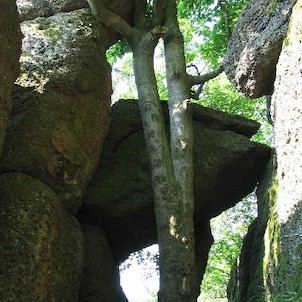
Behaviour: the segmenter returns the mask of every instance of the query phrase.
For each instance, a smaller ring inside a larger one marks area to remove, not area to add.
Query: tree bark
[[[162,257],[160,260],[160,267],[161,285],[159,302],[186,301],[197,301],[195,284],[196,286],[195,250],[193,216],[194,212],[193,179],[193,144],[192,121],[190,105],[190,85],[186,69],[183,38],[178,26],[176,3],[174,0],[167,0],[164,17],[164,25],[168,31],[164,37],[166,66],[167,74],[168,98],[170,121],[170,142],[171,154],[173,165],[174,178],[176,183],[175,193],[176,197],[172,205],[174,205],[162,210],[167,212],[167,218],[170,217],[170,238],[161,239],[168,242],[168,247],[164,241],[160,250]]]
[[[146,20],[146,5],[147,1],[135,0],[134,28],[127,24],[122,19],[106,9],[101,0],[88,0],[93,13],[106,25],[114,28],[123,34],[127,39],[133,51],[134,63],[134,72],[137,87],[147,149],[150,158],[155,204],[155,208],[160,256],[160,285],[159,302],[191,302],[196,301],[199,291],[200,282],[197,281],[193,217],[194,209],[193,184],[193,145],[192,122],[190,106],[190,96],[191,80],[186,72],[183,38],[178,26],[176,0],[154,0],[152,27],[148,28],[148,20]],[[168,140],[158,93],[153,63],[154,50],[160,36],[164,36],[168,88],[170,123],[170,145]]]

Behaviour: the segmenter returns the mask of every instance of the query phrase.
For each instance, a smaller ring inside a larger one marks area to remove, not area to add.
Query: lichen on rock
[[[83,9],[69,13],[61,13],[49,18],[40,18],[22,23],[22,31],[24,35],[21,61],[21,74],[17,81],[18,85],[14,94],[13,114],[9,122],[1,167],[2,171],[19,171],[40,179],[56,191],[65,206],[72,212],[76,212],[80,204],[80,198],[96,167],[109,124],[110,100],[111,91],[110,68],[106,61],[104,43],[107,32],[99,22],[95,21],[88,9]]]
[[[292,8],[297,0],[288,0],[284,1],[272,0],[250,0],[243,9],[234,29],[232,36],[229,42],[227,53],[224,60],[225,71],[228,77],[234,84],[238,90],[248,97],[255,98],[265,95],[272,95],[276,71],[276,66],[282,47],[283,40],[286,36],[288,26]]]
[[[63,209],[55,193],[48,187],[39,181],[21,173],[8,173],[0,176],[0,242],[0,301],[22,301],[26,302],[39,301],[77,301],[80,276],[82,236],[78,222]]]

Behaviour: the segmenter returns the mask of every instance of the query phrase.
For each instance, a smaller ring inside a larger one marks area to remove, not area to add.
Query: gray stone
[[[111,127],[105,143],[100,163],[95,176],[88,188],[79,216],[82,221],[99,225],[103,227],[111,244],[113,255],[117,261],[123,260],[128,254],[156,241],[156,231],[149,162],[145,147],[138,106],[136,101],[120,101],[113,106]],[[217,120],[221,119],[221,113],[217,113],[216,122],[207,124],[194,120],[194,165],[195,177],[194,181],[196,206],[195,215],[195,224],[205,223],[226,209],[234,205],[243,197],[253,190],[264,166],[270,155],[270,149],[250,141],[248,137],[229,130],[226,125],[230,124],[231,116],[225,114],[225,122],[218,127]],[[207,113],[212,119],[216,111],[205,108],[204,117]],[[194,111],[203,111],[202,106]],[[238,118],[234,116],[234,121],[238,122]]]
[[[80,203],[81,196],[92,176],[98,162],[104,139],[107,133],[109,122],[111,86],[110,69],[105,56],[105,50],[103,46],[107,32],[101,24],[94,19],[89,10],[83,9],[68,13],[61,13],[49,18],[40,18],[22,23],[22,31],[24,35],[21,61],[21,74],[17,81],[18,86],[15,91],[12,115],[8,125],[1,168],[5,172],[23,172],[42,181],[53,189],[71,212],[76,212]]]
[[[32,20],[38,17],[49,17],[58,13],[63,12],[70,12],[75,10],[89,7],[87,0],[17,0],[17,5],[21,20]],[[121,14],[125,16],[132,10],[133,6],[133,0],[127,0],[113,1],[105,0],[104,2],[116,13]]]
[[[302,181],[302,100],[302,1],[298,0],[294,7],[287,36],[283,44],[283,48],[278,62],[274,93],[272,97],[272,116],[274,123],[274,129],[275,145],[277,157],[277,167],[278,193],[276,201],[276,211],[280,224],[280,257],[283,261],[285,276],[282,281],[282,276],[278,276],[277,284],[284,290],[288,288],[292,288],[297,291],[302,291],[301,275],[302,271]]]
[[[118,264],[112,259],[111,250],[104,232],[100,227],[85,224],[80,227],[82,227],[84,238],[84,243],[83,266],[80,291],[79,302],[124,302],[128,301],[123,292],[120,285],[119,271]]]
[[[284,300],[301,301],[302,289],[301,277],[302,269],[302,171],[301,159],[302,155],[302,88],[302,77],[301,73],[302,67],[302,48],[301,44],[302,36],[302,1],[298,0],[293,9],[288,32],[283,44],[277,67],[274,93],[272,97],[271,114],[274,127],[275,149],[274,161],[267,167],[269,168],[257,190],[259,211],[257,219],[251,227],[244,241],[240,257],[239,265],[234,268],[231,281],[229,285],[228,296],[230,302],[263,301]]]
[[[292,8],[296,0],[277,1],[275,0],[250,0],[244,8],[239,18],[234,30],[228,46],[228,51],[224,60],[225,71],[228,77],[234,84],[238,90],[248,97],[255,98],[272,93],[276,70],[276,66],[282,46],[282,42],[286,35]]]

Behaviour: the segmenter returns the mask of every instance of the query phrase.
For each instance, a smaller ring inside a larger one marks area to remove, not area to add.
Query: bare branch
[[[147,0],[134,0],[134,23],[135,27],[141,30],[144,30],[146,26],[146,15],[145,17],[146,12]]]
[[[165,5],[165,0],[154,0],[153,9],[153,26],[155,27],[161,25],[163,25],[164,14],[164,10],[166,6]]]
[[[223,65],[220,65],[219,67],[212,71],[205,74],[204,75],[196,76],[189,75],[189,79],[191,86],[203,84],[208,81],[216,77],[221,73],[225,70],[224,69]]]
[[[105,25],[114,29],[120,33],[124,36],[129,40],[129,39],[134,38],[133,37],[135,33],[135,28],[131,27],[124,19],[107,9],[102,0],[87,0],[88,3],[94,16]]]
[[[198,85],[199,85],[197,89],[194,91],[195,90],[191,89],[191,98],[194,99],[198,100],[200,95],[203,90],[204,83],[216,77],[221,73],[222,73],[224,69],[223,64],[216,69],[210,72],[203,75],[194,76],[190,75],[189,74],[189,78],[191,86]],[[194,67],[196,67],[198,73],[199,73],[197,68],[195,65],[191,64]]]
[[[177,8],[176,1],[174,0],[166,0],[165,3],[164,15],[165,23],[164,25],[170,28],[177,26],[178,26],[177,15]]]

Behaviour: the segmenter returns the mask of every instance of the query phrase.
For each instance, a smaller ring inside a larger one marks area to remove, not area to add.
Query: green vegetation
[[[213,234],[215,241],[210,251],[208,263],[206,271],[201,287],[201,301],[227,301],[227,286],[231,276],[232,270],[241,249],[243,238],[247,231],[249,226],[257,215],[256,211],[256,196],[252,194],[232,208],[224,212],[219,216],[211,220],[211,225]]]

